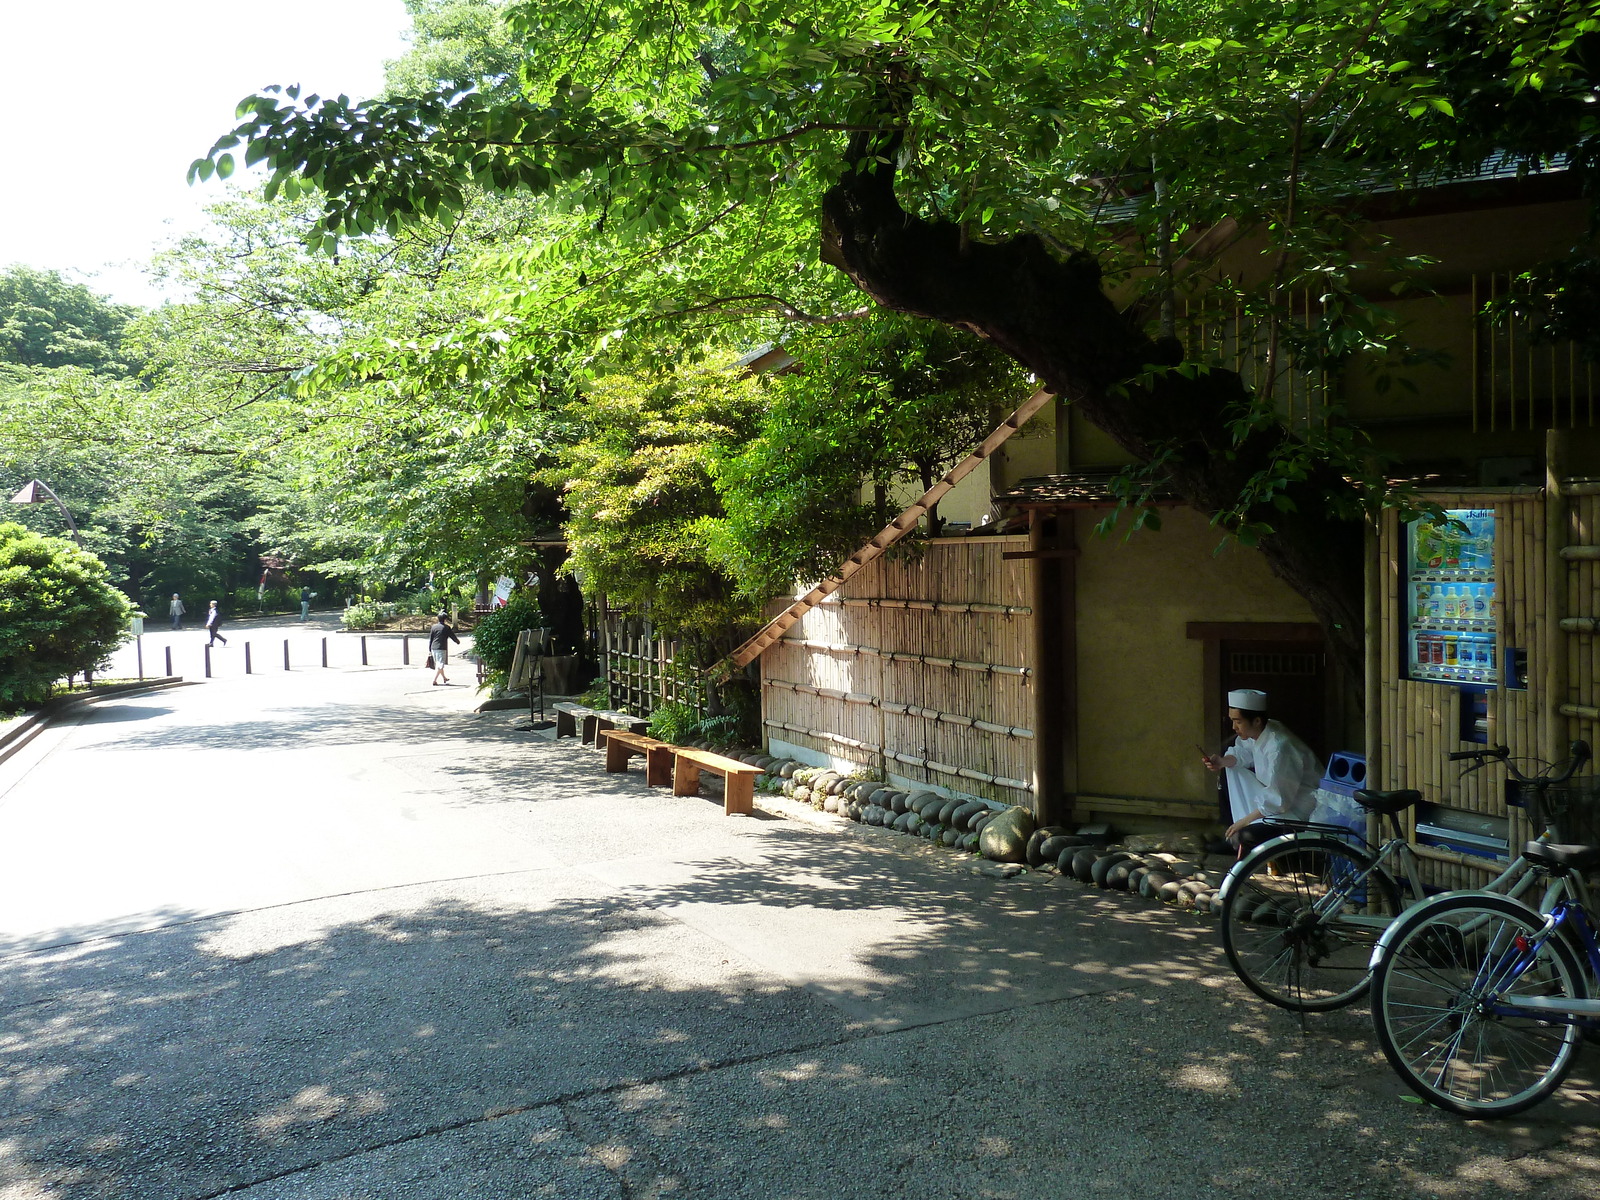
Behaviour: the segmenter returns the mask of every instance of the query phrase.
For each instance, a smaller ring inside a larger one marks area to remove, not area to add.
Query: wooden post
[[[1060,819],[1064,786],[1062,748],[1063,722],[1060,636],[1062,623],[1060,577],[1056,560],[1043,556],[1049,548],[1044,515],[1037,510],[1030,510],[1029,519],[1030,586],[1032,614],[1033,724],[1035,730],[1032,779],[1034,817],[1040,825],[1054,824]]]
[[[1546,433],[1546,461],[1544,547],[1545,596],[1541,597],[1544,615],[1541,640],[1543,653],[1542,689],[1544,693],[1539,704],[1542,737],[1541,756],[1553,764],[1565,757],[1568,739],[1567,719],[1561,708],[1568,702],[1568,659],[1561,619],[1566,616],[1569,568],[1561,553],[1567,542],[1566,502],[1562,494],[1562,484],[1567,471],[1567,437],[1565,431],[1550,428]]]

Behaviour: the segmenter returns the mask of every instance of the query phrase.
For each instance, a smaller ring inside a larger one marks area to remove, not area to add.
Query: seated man
[[[1257,840],[1245,834],[1246,827],[1265,818],[1309,820],[1315,806],[1315,793],[1324,771],[1312,749],[1283,725],[1269,718],[1266,693],[1252,689],[1239,689],[1228,692],[1229,718],[1237,738],[1230,752],[1222,756],[1203,755],[1208,771],[1226,771],[1233,822],[1227,829],[1227,839],[1237,847]]]

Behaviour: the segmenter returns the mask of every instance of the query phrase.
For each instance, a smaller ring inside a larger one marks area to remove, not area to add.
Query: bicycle
[[[1291,829],[1248,852],[1231,868],[1220,891],[1220,927],[1224,954],[1239,977],[1255,994],[1280,1007],[1303,1013],[1329,1011],[1357,1002],[1369,989],[1373,954],[1380,936],[1407,907],[1426,896],[1417,857],[1405,837],[1398,817],[1422,798],[1417,790],[1357,791],[1353,799],[1367,812],[1387,821],[1393,835],[1377,848],[1363,836],[1342,826],[1311,822],[1277,822]],[[1588,744],[1574,741],[1566,768],[1556,775],[1554,766],[1532,776],[1519,769],[1505,746],[1451,753],[1450,761],[1476,760],[1471,770],[1500,760],[1534,803],[1536,821],[1549,816],[1541,800],[1550,787],[1566,782],[1590,755]],[[1524,853],[1511,862],[1484,890],[1521,898],[1541,877]],[[1390,863],[1397,863],[1404,875],[1398,881]],[[1547,890],[1542,909],[1555,901]],[[1402,886],[1410,897],[1402,903]]]
[[[1570,1070],[1584,1033],[1600,1029],[1600,999],[1589,998],[1600,977],[1600,953],[1583,873],[1600,867],[1600,846],[1529,842],[1523,855],[1551,879],[1558,896],[1546,913],[1517,900],[1492,893],[1457,892],[1433,898],[1400,917],[1380,939],[1372,959],[1373,1016],[1377,1038],[1389,1062],[1415,1093],[1438,1107],[1468,1117],[1502,1117],[1522,1112],[1552,1095]]]

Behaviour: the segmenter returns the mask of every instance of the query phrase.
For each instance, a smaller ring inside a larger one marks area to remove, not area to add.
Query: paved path
[[[0,882],[0,1200],[474,1200],[703,1197],[760,1200],[1112,1197],[1579,1197],[1600,1188],[1600,1139],[1591,1062],[1558,1101],[1515,1123],[1472,1126],[1407,1101],[1373,1049],[1362,1009],[1299,1023],[1250,999],[1221,964],[1210,921],[1063,881],[997,881],[922,843],[853,827],[834,832],[766,816],[724,819],[717,804],[646,789],[639,772],[608,778],[593,751],[515,731],[513,714],[473,717],[470,689],[432,689],[422,668],[290,672],[235,678],[112,702],[43,734],[0,769],[0,833],[11,854]]]

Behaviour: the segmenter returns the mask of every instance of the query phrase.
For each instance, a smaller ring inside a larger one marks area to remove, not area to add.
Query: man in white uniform
[[[1237,739],[1230,753],[1222,756],[1203,755],[1207,770],[1226,772],[1233,821],[1226,836],[1236,843],[1245,827],[1264,818],[1309,819],[1315,806],[1315,792],[1323,776],[1323,768],[1313,751],[1279,721],[1269,719],[1266,693],[1252,689],[1237,689],[1228,693],[1229,716]]]

